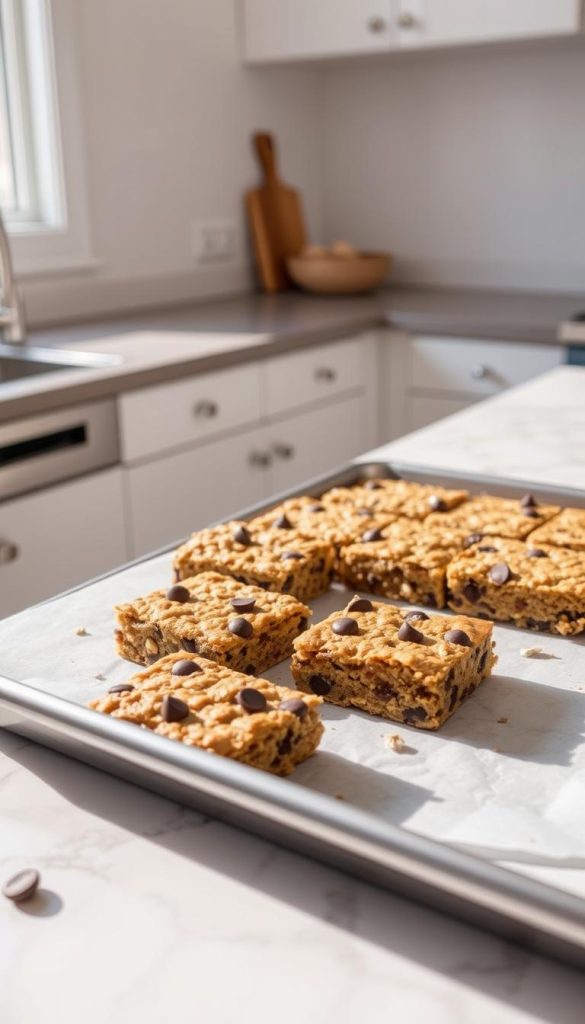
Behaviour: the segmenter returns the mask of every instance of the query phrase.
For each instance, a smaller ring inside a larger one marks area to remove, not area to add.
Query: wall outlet
[[[195,260],[199,263],[222,263],[234,261],[237,255],[237,235],[236,226],[233,222],[225,221],[202,223],[197,222],[192,225],[192,249]]]

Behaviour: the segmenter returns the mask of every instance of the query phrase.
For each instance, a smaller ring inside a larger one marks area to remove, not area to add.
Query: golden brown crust
[[[469,534],[479,533],[485,536],[497,536],[520,540],[527,537],[529,533],[559,512],[558,507],[545,505],[523,506],[520,501],[488,495],[481,495],[470,500],[452,511],[434,513],[427,518],[426,525],[431,529],[444,529],[461,530]]]
[[[556,516],[529,534],[529,542],[534,545],[549,544],[578,551],[585,551],[585,509],[565,508]]]
[[[267,513],[250,521],[248,528],[262,530],[274,528],[276,523],[282,522],[283,518],[290,523],[292,528],[304,537],[319,539],[337,547],[358,541],[367,530],[384,527],[396,517],[390,513],[380,513],[366,507],[357,510],[352,505],[340,504],[327,507],[317,499],[307,496],[302,496],[297,498],[286,500]],[[285,528],[276,526],[284,532]]]
[[[318,714],[319,698],[276,686],[265,679],[250,679],[246,676],[197,656],[192,660],[202,670],[188,676],[172,675],[171,670],[175,663],[186,658],[184,653],[170,654],[148,669],[135,675],[129,680],[130,690],[105,695],[92,701],[89,706],[95,710],[151,730],[160,735],[281,775],[286,775],[316,750],[323,732],[323,727]],[[189,714],[179,721],[164,722],[161,712],[163,701],[169,694],[188,705]],[[262,694],[267,702],[266,710],[249,714],[236,698],[241,691],[251,687]],[[281,702],[300,697],[307,709],[301,716],[281,706]]]
[[[423,520],[436,508],[452,509],[461,504],[468,496],[467,491],[447,489],[442,487],[415,483],[410,481],[380,479],[349,487],[337,487],[325,493],[322,498],[322,503],[328,507],[344,506],[365,507],[382,514],[387,513],[408,518]]]

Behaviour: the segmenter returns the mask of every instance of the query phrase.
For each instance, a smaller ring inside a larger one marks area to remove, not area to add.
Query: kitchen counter
[[[0,392],[0,422],[71,404],[101,398],[134,388],[249,361],[380,326],[417,333],[523,341],[534,344],[558,342],[558,325],[585,307],[585,295],[550,295],[422,289],[388,289],[372,296],[349,298],[324,298],[292,293],[274,296],[251,294],[191,306],[85,324],[31,332],[29,343],[39,346],[61,347],[122,356],[120,364],[96,369],[55,372],[2,385]]]
[[[0,871],[2,878],[30,863],[41,868],[45,888],[41,897],[19,909],[0,899],[0,1014],[3,1024],[88,1024],[201,1020],[208,1024],[296,1022],[351,1024],[358,1018],[373,1024],[394,1019],[469,1024],[546,1022],[576,1024],[582,1020],[585,979],[578,973],[214,821],[6,733],[0,733]],[[585,414],[582,409],[585,370],[566,367],[372,453],[375,457],[408,459],[440,469],[492,472],[496,463],[504,474],[585,488]]]

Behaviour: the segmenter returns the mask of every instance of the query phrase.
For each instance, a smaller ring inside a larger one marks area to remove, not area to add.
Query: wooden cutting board
[[[306,243],[301,197],[297,191],[285,185],[279,178],[276,163],[274,139],[269,133],[256,133],[252,138],[264,177],[262,184],[246,193],[246,205],[255,257],[260,281],[265,291],[275,292],[289,288],[291,283],[286,271],[285,258],[298,254]]]

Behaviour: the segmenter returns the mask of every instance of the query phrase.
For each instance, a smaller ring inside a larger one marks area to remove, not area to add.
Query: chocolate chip
[[[302,553],[295,551],[286,551],[282,553],[281,558],[284,560],[301,560],[305,557]]]
[[[318,675],[312,675],[309,680],[309,685],[315,694],[321,696],[326,696],[332,690],[332,684],[322,676]]]
[[[473,604],[477,603],[481,598],[483,594],[483,589],[473,580],[469,580],[463,587],[463,593],[467,601]]]
[[[526,551],[526,557],[535,558],[544,558],[548,557],[548,553],[541,549],[536,548],[532,548]]]
[[[247,639],[253,635],[253,625],[247,620],[239,616],[229,620],[227,629],[238,638]]]
[[[500,562],[491,567],[488,573],[490,580],[498,586],[505,584],[510,580],[512,574],[508,565],[504,562]]]
[[[251,663],[246,666],[246,667],[244,671],[246,675],[256,675],[256,666]]]
[[[182,637],[180,641],[182,649],[190,653],[197,653],[198,649],[198,645],[197,641],[191,638],[186,637]]]
[[[109,688],[108,693],[113,694],[126,692],[130,692],[134,690],[134,686],[130,683],[126,683],[122,682],[114,685]]]
[[[482,540],[483,534],[475,532],[470,534],[464,539],[463,544],[464,548],[467,548],[478,542]]]
[[[374,692],[376,696],[383,700],[387,701],[396,697],[396,690],[387,683],[383,682],[378,684],[374,688]]]
[[[419,621],[427,620],[429,617],[424,611],[420,610],[413,610],[408,612],[404,615],[404,619],[406,622]]]
[[[405,723],[410,724],[416,721],[424,721],[428,717],[425,709],[419,706],[419,707],[410,708],[405,710],[403,719]]]
[[[533,519],[540,518],[538,512],[535,508],[526,506],[521,508],[521,514],[525,517],[531,518]]]
[[[356,595],[349,604],[347,610],[353,612],[368,612],[373,610],[373,603],[368,599]]]
[[[432,511],[446,511],[447,506],[445,500],[436,495],[430,495],[428,499],[428,503]]]
[[[468,647],[473,646],[469,636],[461,629],[453,629],[448,631],[444,635],[444,640],[457,645]]]
[[[289,753],[292,747],[292,733],[289,731],[278,744],[278,753],[281,755],[285,755]]]
[[[302,719],[306,715],[308,708],[304,701],[299,698],[289,698],[280,702],[279,707],[282,711],[287,711]]]
[[[317,503],[309,506],[308,509],[309,512],[314,513],[321,512],[325,510],[323,505]]]
[[[242,525],[240,525],[234,529],[232,535],[234,541],[245,546],[250,546],[253,542],[250,534],[246,527]]]
[[[236,694],[236,701],[247,713],[252,714],[265,711],[267,707],[267,702],[265,696],[258,690],[254,688],[244,688]]]
[[[495,553],[498,549],[492,545],[482,545],[484,546],[479,546],[477,550],[480,552],[489,553]]]
[[[366,543],[378,541],[382,538],[382,531],[378,528],[373,528],[364,532],[361,536],[361,540]]]
[[[7,898],[17,903],[23,902],[33,897],[37,890],[41,879],[38,870],[30,868],[21,870],[7,880],[2,887],[2,894]]]
[[[178,584],[174,584],[166,593],[166,598],[170,601],[182,603],[189,601],[191,596],[189,591],[185,586]]]
[[[174,723],[182,720],[189,715],[189,708],[187,704],[177,697],[171,694],[166,694],[162,700],[160,710],[161,717],[165,723]]]
[[[368,490],[374,490],[381,489],[381,485],[378,481],[374,480],[367,480],[364,484],[364,488]]]
[[[276,528],[285,529],[291,529],[292,525],[286,514],[280,514],[274,521],[272,525]]]
[[[343,636],[357,635],[359,632],[359,626],[357,620],[348,616],[344,616],[333,621],[332,626],[333,632],[338,635]]]
[[[230,603],[233,609],[240,612],[249,612],[253,610],[257,600],[251,596],[243,596],[231,599]]]
[[[409,622],[405,620],[401,625],[398,631],[398,637],[400,640],[419,644],[424,642],[425,638],[423,633],[411,626]]]
[[[355,510],[358,516],[371,518],[373,514],[373,510],[365,507],[360,507]]]
[[[536,500],[532,494],[526,493],[520,500],[520,504],[522,508],[535,508],[538,504]]]
[[[174,662],[171,670],[171,674],[177,676],[187,676],[202,671],[201,667],[195,662],[191,660],[184,659]]]

